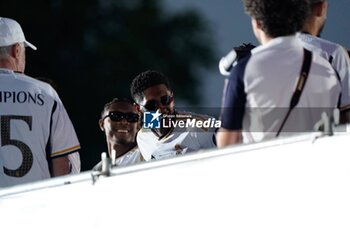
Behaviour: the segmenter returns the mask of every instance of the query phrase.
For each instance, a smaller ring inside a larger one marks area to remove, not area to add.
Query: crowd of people
[[[176,95],[170,85],[169,78],[160,71],[148,70],[141,73],[132,80],[130,87],[130,95],[132,99],[117,97],[104,105],[98,125],[106,138],[106,147],[113,166],[126,166],[156,160],[160,160],[212,148],[220,148],[241,143],[252,143],[283,136],[312,131],[324,112],[331,116],[334,109],[340,109],[343,124],[349,121],[348,110],[350,106],[350,64],[349,53],[341,45],[322,39],[320,35],[325,24],[328,4],[327,0],[243,0],[246,13],[251,17],[252,29],[260,45],[249,47],[249,51],[238,57],[232,65],[223,92],[223,100],[219,119],[206,115],[178,110],[175,106]],[[79,142],[72,123],[61,101],[53,87],[48,83],[25,75],[25,48],[37,49],[26,40],[20,25],[13,19],[0,17],[0,109],[1,129],[0,152],[0,187],[10,186],[80,172]],[[102,167],[101,162],[94,167],[98,170]]]

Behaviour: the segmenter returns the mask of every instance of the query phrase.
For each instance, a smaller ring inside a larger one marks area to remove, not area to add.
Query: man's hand
[[[221,74],[225,76],[229,76],[234,63],[245,57],[250,54],[250,52],[253,48],[257,47],[250,43],[244,43],[237,47],[234,47],[226,56],[222,57],[219,63],[219,69]]]

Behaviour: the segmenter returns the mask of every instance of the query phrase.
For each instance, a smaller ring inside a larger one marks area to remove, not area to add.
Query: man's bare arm
[[[224,128],[220,128],[216,135],[217,144],[218,148],[222,148],[227,146],[229,145],[238,144],[242,143],[242,134],[241,130],[234,131],[225,129]]]
[[[55,158],[52,158],[50,162],[50,166],[51,176],[53,177],[60,176],[68,174],[70,174],[71,168],[70,162],[68,156],[68,155],[64,156]]]

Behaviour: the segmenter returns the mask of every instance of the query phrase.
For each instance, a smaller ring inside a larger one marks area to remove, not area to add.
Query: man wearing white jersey
[[[140,123],[140,118],[134,103],[127,99],[121,99],[115,98],[110,102],[106,103],[101,114],[101,118],[99,121],[99,128],[104,132],[107,144],[108,153],[112,161],[112,166],[125,166],[139,163],[143,160],[136,142],[136,135],[139,129]],[[102,162],[99,162],[94,168],[94,170],[102,170]]]
[[[80,171],[80,162],[78,150],[81,148],[73,126],[61,101],[55,90],[47,83],[34,79],[24,74],[25,66],[25,48],[29,47],[36,50],[36,47],[27,41],[19,24],[12,19],[0,17],[0,118],[1,122],[0,127],[1,136],[0,143],[0,187],[3,187],[46,179],[54,176],[58,176],[72,173],[76,173]]]
[[[198,114],[176,112],[175,105],[174,96],[167,77],[158,71],[145,71],[134,78],[131,85],[131,94],[134,100],[139,106],[139,111],[144,115],[144,122],[143,126],[137,135],[137,142],[142,155],[146,161],[153,159],[158,160],[182,155],[186,153],[193,152],[203,149],[213,148],[216,147],[214,133],[215,135],[215,125],[206,126],[201,123],[205,121],[209,124],[215,120]],[[159,127],[155,128],[145,128],[147,120],[153,121],[158,118]],[[153,119],[145,119],[150,113]]]
[[[282,1],[270,0],[243,0],[246,12],[251,18],[252,25],[254,34],[262,45],[253,49],[250,55],[240,60],[231,73],[225,90],[222,113],[222,127],[217,134],[218,147],[224,147],[231,144],[257,142],[276,137],[282,132],[286,135],[303,132],[310,132],[314,130],[314,124],[320,120],[323,111],[330,115],[337,106],[341,88],[335,73],[329,62],[316,53],[312,53],[304,48],[296,34],[302,27],[307,15],[309,7],[307,0],[286,0]]]
[[[333,67],[336,71],[338,75],[341,82],[342,90],[340,104],[342,116],[344,119],[345,112],[350,109],[350,61],[349,57],[345,48],[340,45],[324,39],[319,38],[324,27],[326,21],[328,4],[327,0],[309,0],[310,7],[310,11],[308,16],[304,24],[302,32],[298,35],[299,39],[303,42],[304,47],[314,52],[318,53],[330,62]]]

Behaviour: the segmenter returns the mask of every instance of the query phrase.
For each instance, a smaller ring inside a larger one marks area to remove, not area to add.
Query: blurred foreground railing
[[[350,158],[348,147],[350,140],[350,133],[340,132],[330,136],[324,136],[320,133],[308,134],[253,144],[200,152],[192,155],[120,168],[112,169],[109,177],[94,175],[94,180],[91,171],[75,175],[8,188],[0,190],[0,209],[1,229],[18,231],[53,232],[94,232],[98,231],[141,232],[324,232],[350,232]]]

